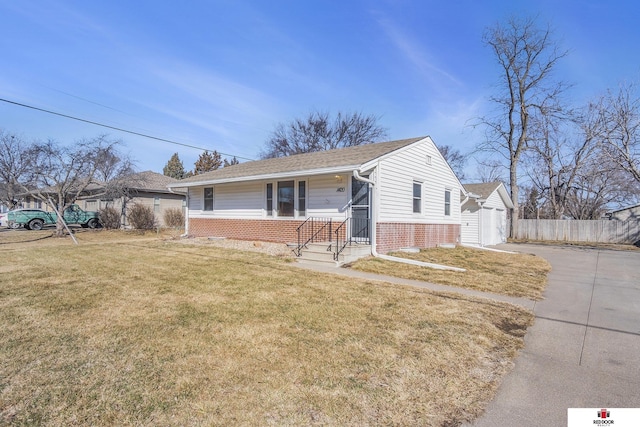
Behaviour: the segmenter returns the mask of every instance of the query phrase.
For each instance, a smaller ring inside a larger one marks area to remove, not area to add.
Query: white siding
[[[249,219],[266,218],[266,183],[273,183],[274,193],[274,207],[276,206],[277,180],[238,183],[220,184],[214,186],[214,211],[203,211],[204,188],[209,186],[191,188],[189,195],[189,209],[191,217],[204,218],[245,218]],[[305,218],[310,216],[321,217],[331,217],[337,219],[345,219],[347,214],[349,190],[349,176],[344,174],[339,181],[334,174],[295,179],[297,192],[297,182],[304,179],[307,183],[306,190],[306,213]],[[292,217],[282,217],[288,219]]]
[[[461,242],[467,244],[472,244],[476,245],[480,244],[479,237],[479,208],[475,203],[471,202],[466,204],[461,216]]]
[[[319,217],[346,218],[350,196],[349,189],[349,183],[350,177],[346,175],[342,176],[340,180],[333,175],[322,175],[308,178],[308,200],[307,205],[308,207],[307,216]]]
[[[203,209],[203,187],[199,187],[195,188],[188,188],[189,196],[189,211],[199,211]]]
[[[500,196],[498,191],[494,191],[487,199],[483,206],[486,208],[492,208],[505,209],[505,206]]]
[[[428,141],[424,142],[399,151],[379,162],[378,179],[378,209],[380,222],[403,222],[426,223],[459,224],[461,220],[460,199],[459,201],[460,187],[459,182],[434,145]],[[413,214],[413,182],[422,182],[422,212],[418,214]],[[445,193],[447,189],[451,191],[450,215],[446,217],[444,207]],[[427,164],[427,156],[430,156],[430,164]]]
[[[213,215],[216,217],[233,218],[260,218],[263,216],[264,198],[264,185],[259,182],[223,184],[214,186],[214,208]]]

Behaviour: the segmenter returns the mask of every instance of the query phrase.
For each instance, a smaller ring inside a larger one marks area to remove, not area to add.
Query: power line
[[[33,106],[1,98],[0,101],[19,106],[66,118],[115,130],[151,139],[172,144],[205,151],[211,151],[211,150],[204,148],[174,141],[149,135],[116,127],[85,119]],[[226,156],[231,156],[236,158],[250,161],[255,159],[238,156],[226,153],[218,152],[220,154]]]

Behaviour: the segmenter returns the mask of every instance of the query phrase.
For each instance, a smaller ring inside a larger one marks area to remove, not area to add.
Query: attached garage
[[[462,212],[461,219],[461,242],[465,244],[483,246],[505,243],[508,236],[507,223],[507,210],[514,208],[504,185],[500,182],[477,184],[463,184],[467,194],[462,196],[461,205]]]

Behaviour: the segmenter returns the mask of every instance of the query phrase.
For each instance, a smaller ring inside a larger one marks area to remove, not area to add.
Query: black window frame
[[[413,194],[412,198],[413,202],[413,213],[416,214],[422,214],[422,183],[417,181],[413,181]],[[416,197],[416,190],[418,190],[418,194]]]
[[[444,215],[447,216],[451,216],[451,195],[452,191],[449,189],[445,189],[444,206]]]
[[[214,191],[213,187],[206,187],[205,189],[204,187],[203,198],[203,210],[206,211],[213,211],[214,209]],[[208,197],[208,192],[210,192],[210,197]]]

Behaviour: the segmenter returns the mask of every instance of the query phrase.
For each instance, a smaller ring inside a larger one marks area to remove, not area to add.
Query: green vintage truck
[[[20,209],[7,212],[7,226],[10,228],[18,228],[23,227],[29,230],[41,230],[46,225],[55,225],[57,221],[57,214],[54,212],[48,212],[37,209]],[[96,228],[100,226],[98,212],[84,211],[79,206],[74,204],[65,210],[63,216],[64,221],[68,224],[77,224],[85,228]]]

